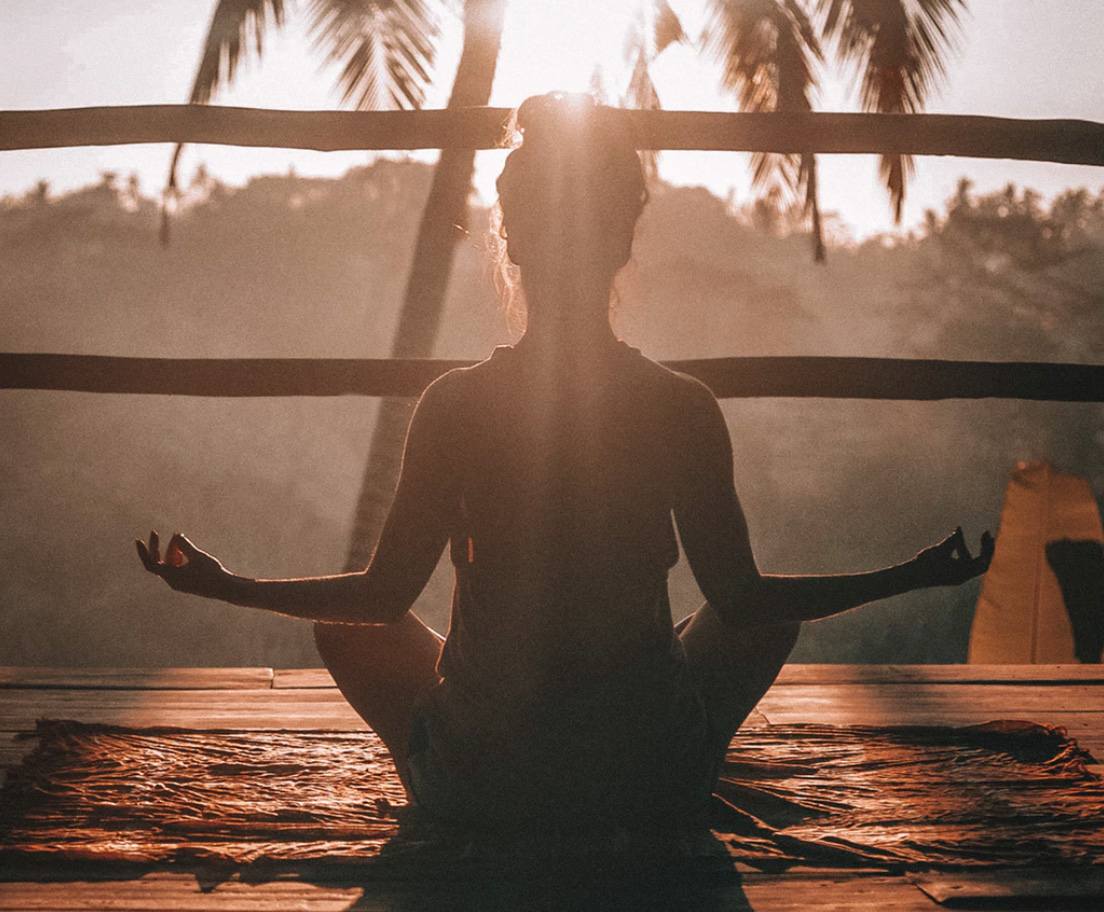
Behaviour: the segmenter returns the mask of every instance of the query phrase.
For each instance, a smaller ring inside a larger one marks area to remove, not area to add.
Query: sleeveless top
[[[420,805],[441,817],[478,822],[609,820],[627,824],[666,821],[699,813],[708,799],[713,773],[707,722],[671,622],[666,575],[679,556],[670,514],[685,461],[679,429],[681,390],[693,381],[659,366],[623,343],[612,343],[604,358],[584,365],[543,365],[520,349],[500,346],[486,362],[442,377],[437,443],[455,576],[449,629],[438,668],[442,681],[424,698],[416,713],[410,760],[411,786]]]

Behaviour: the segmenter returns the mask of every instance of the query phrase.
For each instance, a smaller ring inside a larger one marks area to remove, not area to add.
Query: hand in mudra
[[[179,533],[174,533],[167,546],[163,560],[160,551],[160,540],[157,531],[151,531],[148,545],[140,539],[135,540],[138,554],[145,568],[150,572],[162,578],[173,590],[209,597],[218,597],[228,573],[218,560],[211,555],[195,547],[189,540]]]
[[[921,551],[914,560],[923,585],[934,586],[957,585],[986,572],[993,557],[995,543],[992,535],[987,531],[982,534],[980,554],[972,556],[966,544],[962,528],[958,527],[955,532],[939,543]]]

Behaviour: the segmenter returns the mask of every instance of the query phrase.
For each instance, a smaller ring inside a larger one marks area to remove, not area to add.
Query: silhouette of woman
[[[585,101],[548,96],[528,100],[517,113],[524,143],[510,154],[498,183],[508,258],[519,267],[528,312],[525,335],[472,368],[450,371],[427,388],[412,416],[396,495],[373,558],[363,572],[307,579],[257,580],[235,575],[177,533],[162,558],[156,533],[137,547],[144,566],[175,589],[315,621],[317,648],[344,696],[385,742],[412,797],[430,813],[452,820],[505,825],[528,821],[607,821],[643,826],[692,821],[703,811],[729,740],[774,680],[795,641],[800,624],[920,587],[958,584],[986,570],[993,542],[986,532],[979,557],[970,557],[960,530],[905,563],[872,572],[837,576],[770,576],[758,571],[734,485],[731,442],[718,403],[705,385],[654,363],[613,336],[608,318],[612,281],[627,259],[646,194],[639,156],[603,110]],[[409,611],[448,543],[456,574],[448,636],[443,640]],[[674,526],[707,604],[677,626],[671,624],[666,575],[678,557]]]

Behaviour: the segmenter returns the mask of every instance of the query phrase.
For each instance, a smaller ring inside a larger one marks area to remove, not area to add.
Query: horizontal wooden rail
[[[435,378],[448,370],[474,363],[469,361],[381,359],[167,359],[55,354],[0,353],[0,389],[13,389],[223,397],[334,396],[343,395],[416,397]],[[1104,402],[1104,366],[1023,362],[989,362],[833,357],[739,357],[665,362],[667,366],[699,378],[720,398],[794,397],[899,400],[924,400],[993,398],[1077,402]]]
[[[0,112],[0,150],[116,144],[185,142],[322,150],[397,150],[452,147],[492,148],[500,144],[509,108],[366,112],[286,111],[195,105],[156,105]],[[1030,120],[958,115],[892,115],[837,113],[762,114],[713,112],[607,110],[603,116],[628,120],[640,149],[681,149],[778,152],[861,153],[903,153],[1031,160],[1104,166],[1104,124],[1078,120]]]

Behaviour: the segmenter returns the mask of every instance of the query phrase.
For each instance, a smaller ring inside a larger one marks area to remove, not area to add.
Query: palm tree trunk
[[[391,356],[397,358],[431,357],[439,328],[456,242],[465,236],[475,153],[474,149],[442,149],[437,165],[420,226]],[[351,572],[366,566],[391,504],[399,473],[403,444],[414,401],[385,397],[380,404],[355,515],[345,569]],[[488,105],[499,53],[506,0],[467,0],[465,7],[463,47],[448,107]]]

